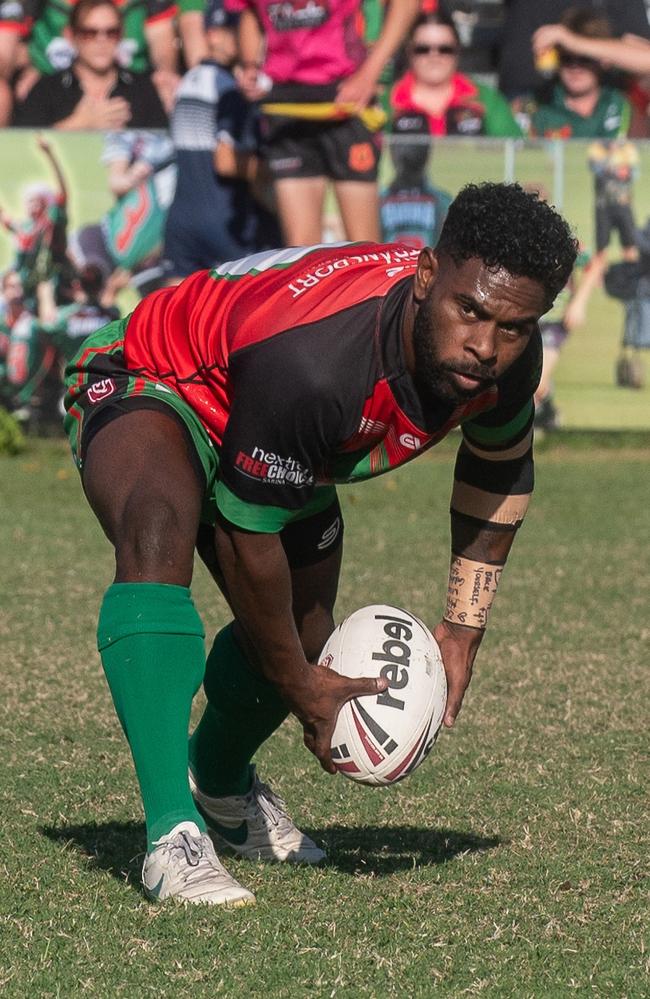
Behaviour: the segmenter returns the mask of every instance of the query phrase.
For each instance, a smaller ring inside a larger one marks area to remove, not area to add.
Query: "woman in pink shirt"
[[[402,41],[419,8],[419,0],[392,0],[379,37],[367,54],[362,35],[361,0],[226,0],[227,9],[241,12],[239,40],[242,65],[241,88],[250,100],[263,100],[262,135],[265,157],[273,177],[280,219],[287,245],[311,245],[322,240],[322,218],[327,183],[332,180],[347,238],[354,241],[379,240],[377,176],[379,149],[377,130],[383,120],[379,109],[371,107],[381,70]],[[266,40],[265,60],[259,60],[261,34]]]
[[[458,72],[460,41],[454,22],[441,13],[422,15],[416,20],[410,33],[407,51],[410,69],[395,85],[391,94],[391,105],[395,114],[413,110],[426,115],[431,135],[482,135],[504,137],[520,137],[521,133],[506,99],[497,90],[477,82]]]

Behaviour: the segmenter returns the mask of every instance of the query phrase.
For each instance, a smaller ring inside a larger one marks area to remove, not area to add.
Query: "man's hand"
[[[377,81],[375,76],[362,65],[359,69],[341,82],[338,87],[335,100],[337,104],[352,106],[356,112],[362,111],[375,97],[377,89]]]
[[[384,678],[352,678],[345,677],[321,665],[312,666],[305,663],[305,670],[291,684],[290,688],[281,688],[282,695],[291,709],[303,726],[305,746],[316,756],[324,770],[334,775],[337,771],[331,757],[331,739],[339,711],[345,703],[355,697],[379,694],[387,688],[389,682]]]
[[[484,632],[478,629],[456,624],[443,620],[434,629],[433,634],[440,648],[446,675],[448,691],[447,700],[443,722],[446,727],[452,727],[460,710],[465,692],[471,680],[474,660],[482,639]]]
[[[74,127],[78,129],[119,129],[124,127],[131,118],[130,104],[123,98],[119,97],[95,99],[84,95],[79,102],[69,120],[74,119]]]
[[[586,321],[586,303],[573,300],[568,304],[563,317],[563,323],[567,330],[571,332],[583,326]]]
[[[532,37],[532,46],[534,54],[538,56],[542,53],[558,46],[571,50],[571,44],[574,34],[561,24],[547,24],[538,28],[534,33]]]
[[[244,66],[235,67],[234,73],[238,86],[246,100],[253,103],[258,101],[267,96],[270,88],[270,81],[268,77],[262,73],[260,67],[255,64],[248,64]]]

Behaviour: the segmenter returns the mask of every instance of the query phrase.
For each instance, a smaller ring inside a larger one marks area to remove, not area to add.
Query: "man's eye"
[[[474,315],[474,308],[471,304],[467,303],[461,303],[461,310],[464,315]]]

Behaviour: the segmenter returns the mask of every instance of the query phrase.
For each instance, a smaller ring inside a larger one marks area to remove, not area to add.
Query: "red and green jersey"
[[[255,530],[278,530],[310,502],[317,486],[356,481],[386,472],[423,453],[458,425],[463,426],[467,446],[458,467],[469,486],[487,477],[494,492],[530,491],[530,448],[525,443],[532,420],[531,398],[539,376],[541,343],[535,336],[517,363],[497,385],[472,401],[456,406],[441,399],[424,406],[405,364],[401,325],[419,252],[401,245],[350,244],[283,250],[259,254],[192,275],[178,287],[165,289],[148,296],[131,315],[119,344],[109,345],[135,379],[173,392],[197,415],[219,454],[218,508],[230,522]],[[510,456],[529,464],[514,471]]]
[[[65,198],[59,195],[50,202],[42,213],[35,219],[30,217],[16,224],[13,229],[16,247],[14,267],[20,274],[26,298],[30,299],[35,296],[38,283],[57,277],[61,270],[67,267],[67,214]]]

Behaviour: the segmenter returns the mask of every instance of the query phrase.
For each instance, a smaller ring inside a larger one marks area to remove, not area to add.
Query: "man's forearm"
[[[475,528],[452,512],[452,550],[447,597],[444,619],[452,623],[479,629],[486,628],[489,613],[500,581],[500,577],[514,539],[515,531],[495,531],[485,527]]]
[[[419,0],[392,0],[389,6],[379,38],[370,51],[364,65],[367,70],[378,78],[384,66],[400,46],[409,30],[419,11]]]
[[[251,65],[261,65],[263,57],[263,33],[259,22],[254,12],[248,8],[241,12],[238,28],[238,45],[240,56],[240,62],[243,67]]]
[[[452,552],[445,619],[451,623],[481,629],[486,627],[489,613],[515,534],[526,513],[533,486],[532,431],[526,431],[519,443],[499,453],[502,460],[490,460],[489,453],[464,443],[459,452],[451,501],[451,546]]]

